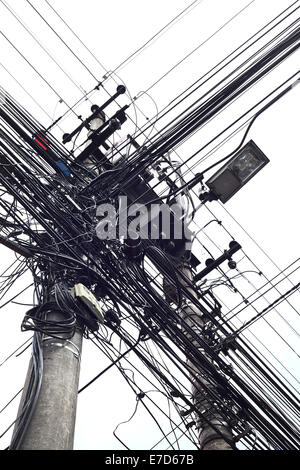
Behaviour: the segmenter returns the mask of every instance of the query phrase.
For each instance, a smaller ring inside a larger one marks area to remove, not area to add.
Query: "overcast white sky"
[[[139,126],[156,114],[155,102],[160,109],[274,17],[291,4],[292,0],[226,0],[203,0],[196,3],[189,12],[141,53],[117,71],[116,82],[124,81],[132,97],[149,89],[149,96],[145,94],[136,101],[144,116],[138,111]],[[271,161],[248,185],[223,207],[217,202],[209,206],[264,273],[270,277],[277,273],[276,268],[234,220],[231,216],[248,232],[279,267],[283,268],[299,256],[298,196],[300,163],[299,157],[300,139],[298,114],[300,93],[300,85],[263,114],[255,123],[248,137],[254,140]],[[50,0],[50,2],[75,31],[100,62],[102,67],[58,19],[44,0],[31,0],[33,4],[72,48],[99,81],[192,2],[185,0],[153,0],[149,3],[144,0],[84,1]],[[40,72],[53,86],[68,104],[74,104],[82,95],[82,90],[87,91],[95,87],[96,81],[52,32],[25,0],[6,0],[7,4],[18,14],[42,44],[78,85],[78,89],[4,7],[0,2],[0,28]],[[118,372],[111,370],[79,397],[75,449],[104,449],[123,448],[111,433],[118,423],[129,418],[135,407],[135,398]],[[1,63],[7,70],[0,66],[0,84],[47,127],[52,120],[26,94],[16,80],[31,94],[39,105],[54,119],[66,110],[65,106],[12,47],[4,37],[0,37]],[[179,158],[185,160],[237,117],[298,70],[300,55],[299,51],[219,116],[198,132],[178,150]],[[2,319],[0,335],[0,362],[26,339],[26,334],[19,332],[25,306],[11,305],[1,310]],[[150,448],[160,436],[151,420],[139,411],[134,420],[119,431],[131,449]],[[19,358],[12,359],[0,368],[1,383],[0,408],[22,387],[29,356],[28,351]],[[84,341],[80,384],[84,384],[109,363],[90,343]],[[275,355],[280,354],[284,364],[294,372],[295,364],[289,348],[285,348],[271,331],[265,329],[265,337],[259,328],[253,330],[262,340],[266,338]],[[212,238],[221,251],[227,248],[230,238],[222,227],[212,224],[202,239],[205,244],[219,253],[208,238]],[[236,147],[243,135],[239,133],[212,156],[216,161]],[[269,318],[296,346],[295,337],[274,312]],[[0,420],[0,433],[16,414],[16,402]],[[196,221],[201,228],[209,219],[209,212],[204,207],[197,215]],[[195,98],[199,97],[225,75],[225,71],[200,89]],[[220,289],[220,297],[230,306],[237,304],[239,300]],[[61,126],[65,132],[72,130],[77,123],[76,118],[68,117]],[[108,98],[103,90],[93,95],[92,101],[100,105]],[[155,82],[194,49],[194,53],[154,86]],[[247,8],[211,39],[206,40],[248,4]],[[290,308],[281,307],[280,311],[292,322],[296,321]],[[251,292],[251,285],[242,278],[238,287],[246,293]],[[3,266],[8,265],[11,254],[1,248]],[[108,92],[114,92],[116,85],[113,80],[107,80],[106,84]],[[250,262],[241,259],[240,271],[250,269]],[[82,114],[88,113],[90,103],[85,103],[77,110]],[[204,262],[207,256],[198,244],[196,253]],[[196,157],[191,163],[197,171],[204,168]],[[18,301],[31,302],[30,295],[24,294]],[[2,448],[9,444],[9,435],[0,442]],[[299,307],[299,294],[293,297],[294,305]],[[19,286],[31,283],[29,275]],[[250,281],[259,284],[260,280],[250,275]],[[123,96],[119,103],[128,103],[128,97]],[[61,130],[55,129],[56,137],[61,138]],[[134,132],[134,127],[129,125],[128,132]],[[120,132],[121,136],[128,134],[125,130]],[[297,273],[293,280],[298,283]],[[300,16],[295,13],[294,20]]]

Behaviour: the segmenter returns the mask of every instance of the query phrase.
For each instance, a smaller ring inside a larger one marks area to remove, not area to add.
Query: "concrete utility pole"
[[[195,417],[197,427],[199,434],[199,443],[202,450],[233,450],[232,446],[225,440],[222,436],[231,441],[233,437],[228,425],[222,416],[215,410],[211,410],[211,402],[205,388],[213,390],[214,386],[205,377],[205,373],[200,365],[187,359],[187,366],[191,377],[193,402],[198,412]],[[203,335],[202,331],[204,324],[201,311],[190,301],[187,298],[179,310],[179,314],[182,320],[183,325],[188,325],[199,338]],[[197,299],[195,291],[191,286],[193,280],[192,269],[188,262],[178,258],[178,263],[177,267],[182,276],[180,280],[181,284],[191,295]],[[199,343],[195,339],[183,326],[182,329],[186,336],[197,348],[201,354],[205,356],[208,361],[213,362],[207,354],[205,350],[199,347]],[[165,293],[168,300],[176,303],[177,291],[168,284],[165,289]],[[200,418],[204,415],[206,420]]]
[[[73,446],[76,411],[82,342],[82,333],[79,328],[71,339],[60,339],[44,336],[42,340],[43,360],[43,372],[42,383],[36,406],[18,450],[72,450]],[[19,409],[18,417],[22,412],[25,397],[29,379],[30,372],[28,373]],[[54,312],[49,314],[47,319],[51,321],[60,321],[64,320],[64,316],[58,312]],[[17,421],[14,432],[13,439],[18,425]]]

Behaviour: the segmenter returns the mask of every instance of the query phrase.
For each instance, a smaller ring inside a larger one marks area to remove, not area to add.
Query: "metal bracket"
[[[77,345],[76,345],[71,341],[67,339],[59,339],[51,337],[46,337],[41,341],[43,342],[45,347],[52,346],[54,346],[67,349],[67,350],[71,351],[75,358],[80,362],[81,358],[80,350],[79,349]]]

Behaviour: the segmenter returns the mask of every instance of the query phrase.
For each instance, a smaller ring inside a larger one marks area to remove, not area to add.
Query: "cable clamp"
[[[242,438],[253,432],[253,428],[250,427],[250,425],[246,424],[244,431],[242,431],[235,436],[233,438],[233,442],[235,443],[239,441]]]
[[[67,349],[67,350],[71,351],[75,358],[80,362],[81,358],[81,355],[80,350],[76,344],[69,340],[68,339],[62,340],[51,337],[46,337],[41,341],[43,342],[45,347],[54,346]]]
[[[223,426],[228,427],[228,423],[226,421],[218,419],[215,418],[215,419],[210,420],[209,423],[216,426]]]
[[[229,350],[235,351],[238,347],[238,345],[233,335],[229,335],[226,337],[221,339],[218,344],[216,348],[216,352],[218,353],[221,352],[226,355],[230,354],[229,353]]]

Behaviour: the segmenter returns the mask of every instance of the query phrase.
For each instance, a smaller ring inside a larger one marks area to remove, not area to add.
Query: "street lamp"
[[[242,148],[222,167],[211,177],[209,179],[206,183],[211,192],[202,194],[200,197],[204,202],[211,200],[218,199],[223,203],[227,202],[233,195],[269,162],[269,160],[254,142],[251,140]]]

